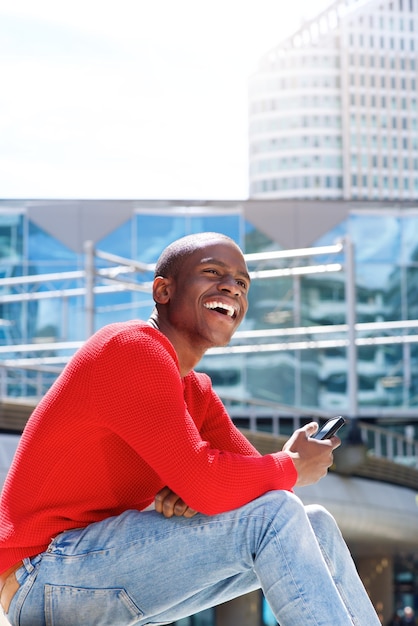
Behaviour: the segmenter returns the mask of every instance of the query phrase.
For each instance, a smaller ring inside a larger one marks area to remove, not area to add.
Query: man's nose
[[[234,277],[232,276],[223,276],[222,279],[219,284],[219,289],[222,291],[226,291],[237,296],[241,295],[241,290]]]

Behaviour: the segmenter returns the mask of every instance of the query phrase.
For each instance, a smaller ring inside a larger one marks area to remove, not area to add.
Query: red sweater
[[[2,492],[0,502],[0,573],[22,559],[44,551],[53,537],[63,530],[84,526],[130,509],[142,510],[152,503],[157,492],[166,484],[193,509],[209,515],[237,508],[270,490],[293,488],[297,474],[291,458],[282,452],[261,456],[233,424],[206,375],[192,371],[184,379],[180,377],[177,357],[173,346],[163,334],[143,322],[132,321],[108,325],[100,330],[77,352],[29,418]]]

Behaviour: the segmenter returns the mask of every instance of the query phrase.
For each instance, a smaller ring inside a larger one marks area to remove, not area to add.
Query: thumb
[[[313,435],[317,432],[319,427],[317,423],[315,422],[310,422],[303,427],[303,430],[305,430],[307,436],[309,437]]]

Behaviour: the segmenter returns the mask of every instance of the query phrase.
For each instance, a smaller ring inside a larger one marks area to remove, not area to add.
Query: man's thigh
[[[140,512],[132,510],[81,529],[65,531],[56,537],[36,565],[29,591],[17,595],[26,598],[21,607],[22,616],[32,614],[32,620],[23,623],[38,626],[29,607],[35,605],[47,616],[45,622],[39,621],[40,626],[59,623],[63,626],[92,619],[97,613],[97,624],[135,623],[139,624],[169,622],[246,593],[261,586],[253,570],[253,551],[249,543],[250,521],[255,515],[261,517],[267,495],[236,510],[213,516],[196,515],[192,518],[175,517],[167,519],[154,511]],[[109,622],[102,620],[101,615],[109,616]],[[281,492],[275,492],[274,497],[280,499]]]

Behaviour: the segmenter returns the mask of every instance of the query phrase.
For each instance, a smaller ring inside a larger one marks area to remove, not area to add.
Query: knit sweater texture
[[[192,508],[206,515],[213,515],[239,507],[268,491],[293,488],[297,478],[296,468],[288,454],[281,452],[261,456],[233,424],[219,398],[213,390],[209,376],[193,371],[181,379],[176,351],[164,335],[143,321],[109,324],[93,335],[73,357],[29,418],[7,477],[0,497],[0,573],[25,557],[33,556],[46,550],[52,538],[64,530],[86,526],[129,509],[142,510],[152,503],[157,492],[166,485],[177,494]]]

